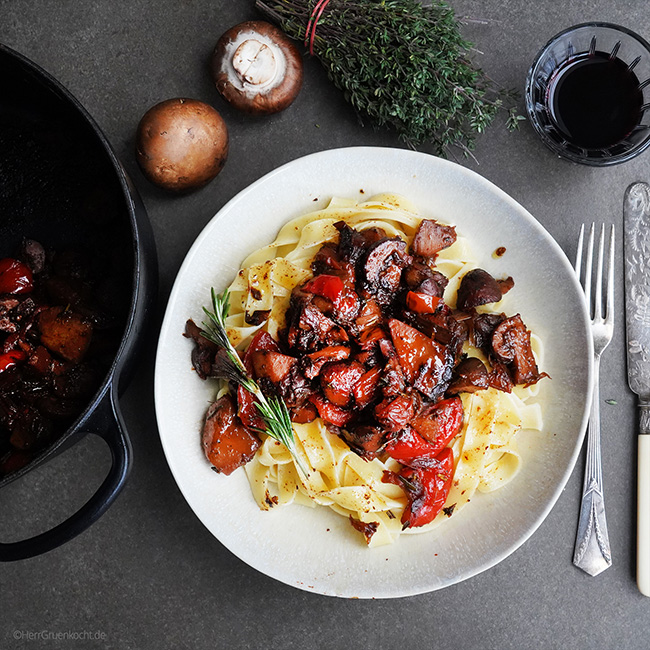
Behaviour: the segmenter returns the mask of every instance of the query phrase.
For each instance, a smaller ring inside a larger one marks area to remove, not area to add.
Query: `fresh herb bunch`
[[[476,134],[484,131],[501,107],[509,111],[508,128],[515,128],[518,123],[513,92],[500,88],[472,63],[468,55],[473,45],[462,38],[453,10],[443,0],[433,0],[432,6],[423,6],[419,0],[329,0],[317,22],[312,51],[327,69],[329,77],[358,112],[362,120],[365,116],[376,125],[393,127],[410,147],[429,141],[438,155],[447,155],[455,146],[468,154],[474,147]],[[293,38],[304,41],[318,0],[256,0],[256,6]]]
[[[203,310],[209,320],[202,323],[203,327],[201,331],[203,336],[217,345],[221,348],[215,360],[220,375],[253,394],[257,400],[256,404],[266,425],[265,429],[259,431],[266,434],[285,445],[289,450],[303,473],[306,477],[308,473],[296,451],[295,441],[289,413],[285,403],[280,398],[266,397],[256,382],[250,377],[240,357],[227,336],[226,319],[229,309],[229,294],[227,290],[218,295],[213,288],[211,292],[212,304],[212,312],[203,306]]]

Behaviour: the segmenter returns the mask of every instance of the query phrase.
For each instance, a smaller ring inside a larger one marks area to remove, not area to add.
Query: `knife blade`
[[[650,596],[650,185],[638,181],[627,188],[624,199],[624,211],[625,300],[628,380],[630,389],[638,395],[639,419],[637,473],[637,584],[642,595]]]

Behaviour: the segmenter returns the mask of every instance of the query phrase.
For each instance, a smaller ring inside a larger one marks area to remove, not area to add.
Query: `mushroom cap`
[[[227,102],[242,111],[256,115],[276,113],[285,109],[293,102],[301,89],[303,77],[303,67],[301,55],[295,46],[281,30],[264,21],[247,21],[231,28],[222,35],[216,45],[212,58],[212,75],[217,89]]]
[[[220,114],[211,106],[198,100],[183,98],[174,98],[162,102],[149,109],[142,118],[138,126],[136,140],[136,159],[144,175],[153,183],[169,190],[180,192],[198,189],[213,179],[223,169],[228,153],[228,134],[226,125]]]

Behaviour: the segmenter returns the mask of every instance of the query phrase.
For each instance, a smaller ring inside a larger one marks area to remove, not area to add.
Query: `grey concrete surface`
[[[617,313],[615,338],[603,359],[602,397],[617,403],[602,403],[604,478],[614,566],[594,579],[571,565],[582,475],[583,455],[556,506],[536,533],[514,554],[487,572],[439,592],[391,601],[349,601],[318,596],[283,585],[249,568],[219,544],[194,516],[176,486],[166,464],[157,434],[152,391],[155,333],[141,357],[138,372],[121,403],[134,446],[135,463],[127,488],[107,514],[85,534],[45,556],[0,567],[0,648],[324,648],[513,648],[650,648],[650,603],[635,587],[635,403],[625,381],[623,308]],[[252,0],[57,0],[0,0],[0,40],[42,65],[74,93],[102,127],[144,198],[155,233],[161,270],[158,323],[176,273],[190,245],[209,219],[237,192],[276,166],[314,151],[349,145],[404,146],[390,133],[363,128],[317,62],[306,58],[304,89],[288,111],[266,119],[249,119],[226,107],[210,83],[206,62],[219,35],[237,22],[257,17]],[[650,179],[650,153],[611,169],[591,169],[558,160],[541,145],[526,122],[516,134],[497,123],[478,141],[475,160],[460,160],[504,189],[532,213],[572,257],[578,226],[583,221],[610,221],[620,225],[623,190],[632,181]],[[504,85],[522,88],[530,61],[550,36],[571,24],[597,19],[624,24],[650,39],[650,14],[645,0],[551,0],[543,4],[520,0],[452,0],[457,14],[487,21],[469,23],[463,30],[480,52],[476,58],[487,72]],[[175,96],[191,96],[214,104],[231,128],[231,154],[223,173],[205,189],[185,197],[170,197],[153,187],[141,176],[133,157],[134,131],[141,115],[151,104]],[[97,486],[109,464],[108,452],[98,441],[87,440],[0,492],[0,537],[11,541],[54,525],[82,504]],[[66,633],[85,633],[86,639],[64,638]],[[622,297],[621,272],[616,287]]]

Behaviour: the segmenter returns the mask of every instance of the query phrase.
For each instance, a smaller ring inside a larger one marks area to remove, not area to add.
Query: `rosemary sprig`
[[[224,376],[254,395],[257,400],[256,405],[267,428],[258,430],[266,434],[285,445],[289,450],[302,473],[307,476],[308,472],[297,453],[293,431],[289,413],[285,403],[281,398],[267,397],[263,394],[258,384],[250,377],[240,357],[227,336],[226,319],[229,309],[229,294],[227,290],[217,295],[213,287],[211,292],[212,306],[212,312],[203,306],[203,310],[209,321],[203,321],[202,335],[217,345],[221,348],[215,362]]]
[[[391,126],[410,147],[430,141],[436,154],[447,155],[456,147],[468,155],[474,147],[476,135],[484,131],[500,109],[508,110],[507,128],[516,128],[520,118],[516,112],[514,92],[502,89],[469,59],[473,46],[461,36],[458,22],[451,7],[443,0],[434,0],[426,6],[419,0],[329,0],[317,22],[313,43],[313,52],[327,70],[329,78],[356,110],[361,120],[380,126]],[[256,0],[256,6],[291,37],[304,42],[318,0]]]

